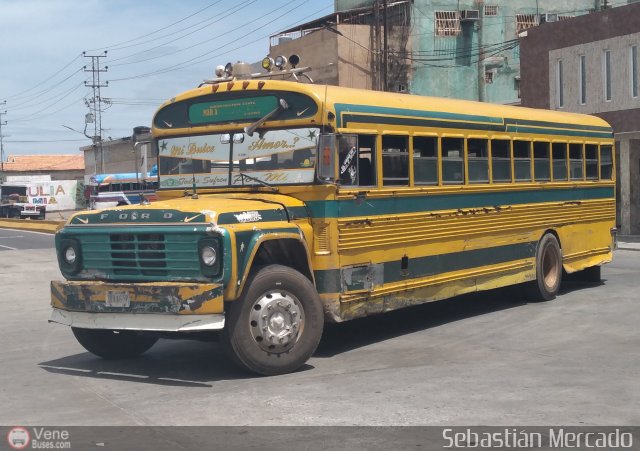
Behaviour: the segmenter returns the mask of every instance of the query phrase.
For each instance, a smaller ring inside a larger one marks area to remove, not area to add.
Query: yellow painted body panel
[[[109,283],[97,281],[51,281],[51,307],[72,311],[103,312],[110,311],[105,303],[108,291],[127,292],[131,302],[131,306],[127,308],[117,308],[111,309],[117,313],[164,313],[200,315],[222,313],[224,312],[221,284],[178,283],[170,282],[123,283]]]

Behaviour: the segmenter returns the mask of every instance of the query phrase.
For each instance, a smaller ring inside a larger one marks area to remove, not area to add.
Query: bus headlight
[[[74,274],[80,271],[82,266],[81,262],[82,258],[80,243],[76,239],[70,238],[61,238],[59,242],[57,241],[56,246],[58,250],[58,259],[61,271],[67,274]]]
[[[210,267],[214,266],[217,260],[217,252],[212,246],[206,246],[201,249],[201,257],[202,261],[206,266]]]
[[[75,248],[73,246],[69,246],[64,249],[64,258],[66,263],[70,265],[72,265],[75,263],[77,255],[76,252]]]
[[[220,275],[222,271],[222,252],[220,244],[220,239],[216,237],[207,237],[200,240],[198,244],[198,249],[200,260],[200,272],[206,276],[213,277]]]

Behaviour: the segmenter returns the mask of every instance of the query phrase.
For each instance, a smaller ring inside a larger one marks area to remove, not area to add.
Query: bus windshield
[[[221,187],[226,186],[308,184],[314,181],[317,142],[320,132],[320,128],[298,128],[256,131],[252,136],[242,132],[203,135],[158,139],[160,177],[160,188],[191,188],[194,182],[199,187]]]

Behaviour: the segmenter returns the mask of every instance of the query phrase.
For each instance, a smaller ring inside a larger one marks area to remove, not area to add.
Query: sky
[[[238,61],[257,62],[269,53],[269,35],[333,12],[334,0],[0,0],[0,108],[2,127],[5,162],[8,155],[73,154],[92,142],[84,136],[85,116],[89,111],[85,101],[92,98],[92,89],[85,86],[85,81],[91,82],[92,73],[84,70],[84,65],[90,70],[92,60],[81,55],[102,55],[107,51],[106,57],[99,59],[101,67],[107,66],[107,72],[100,73],[100,82],[108,82],[108,87],[101,88],[101,97],[110,103],[103,105],[102,124],[104,140],[130,136],[134,126],[150,126],[153,114],[161,103],[179,93],[195,87],[204,80],[213,78],[215,65]],[[87,135],[93,135],[93,124],[88,124]]]

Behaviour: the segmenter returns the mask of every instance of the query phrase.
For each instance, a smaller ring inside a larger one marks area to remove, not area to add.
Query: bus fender
[[[256,228],[248,232],[236,232],[236,272],[237,276],[236,285],[232,298],[237,299],[240,295],[250,274],[258,268],[271,264],[277,264],[290,267],[305,275],[315,286],[315,282],[308,245],[301,230],[295,226],[288,225],[284,228]]]

